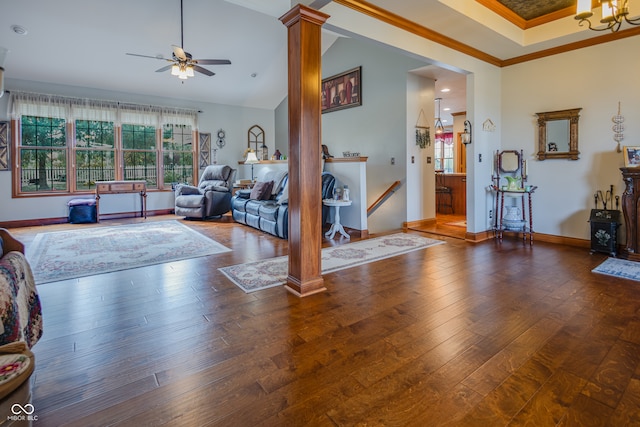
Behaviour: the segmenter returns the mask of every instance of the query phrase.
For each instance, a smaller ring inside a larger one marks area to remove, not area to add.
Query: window
[[[189,183],[193,181],[193,136],[190,127],[185,125],[165,125],[163,129],[163,146],[164,168],[164,185],[170,187],[172,182]]]
[[[157,148],[156,138],[157,133],[155,127],[150,126],[127,124],[122,124],[122,136],[124,180],[146,180],[148,188],[158,188],[157,175]]]
[[[12,118],[16,131],[12,136],[18,159],[12,176],[17,193],[13,196],[59,193],[92,192],[96,181],[109,180],[146,180],[148,188],[170,188],[172,182],[185,182],[194,184],[195,170],[194,160],[197,148],[194,143],[197,113],[193,111],[102,101],[83,100],[47,95],[12,92]]]
[[[63,191],[68,190],[66,174],[67,174],[67,152],[66,123],[65,119],[28,116],[22,116],[22,132],[21,144],[18,148],[20,172],[14,173],[14,177],[18,177],[20,191],[25,193]]]
[[[436,137],[434,145],[435,163],[435,170],[442,170],[446,173],[454,173],[454,154],[453,133],[445,133]]]
[[[77,120],[75,131],[76,139],[75,162],[75,168],[76,188],[79,190],[87,190],[94,189],[96,181],[114,180],[116,175],[115,172],[115,139],[114,126],[113,122],[81,120]]]

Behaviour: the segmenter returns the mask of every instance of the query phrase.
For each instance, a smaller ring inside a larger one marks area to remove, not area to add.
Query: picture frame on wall
[[[9,122],[4,121],[0,123],[0,171],[4,171],[9,170]]]
[[[629,168],[630,167],[640,167],[640,146],[623,146],[624,163],[625,167]]]
[[[321,89],[322,105],[321,110],[322,114],[330,112],[363,105],[362,104],[361,66],[360,66],[322,80]]]
[[[211,164],[211,133],[199,133],[199,168],[202,169],[206,168],[207,166]]]

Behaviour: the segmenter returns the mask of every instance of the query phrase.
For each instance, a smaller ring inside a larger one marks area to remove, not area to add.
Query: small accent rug
[[[27,257],[32,267],[37,285],[52,282],[134,268],[226,252],[230,249],[176,221],[158,221],[108,227],[95,227],[45,233],[39,233],[27,248]]]
[[[322,274],[328,273],[395,256],[436,245],[446,243],[443,241],[432,239],[413,234],[399,233],[390,235],[322,249],[321,261],[322,265]],[[247,293],[282,285],[286,283],[288,272],[288,256],[283,256],[275,258],[219,268],[219,270],[235,284]]]
[[[609,257],[601,264],[592,270],[592,272],[638,281],[640,281],[640,263],[632,261]]]

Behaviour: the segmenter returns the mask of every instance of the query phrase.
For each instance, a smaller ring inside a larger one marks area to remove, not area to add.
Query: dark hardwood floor
[[[588,250],[536,242],[532,247],[515,238],[474,244],[446,237],[446,244],[325,275],[326,292],[299,300],[279,286],[247,295],[218,271],[218,267],[286,254],[286,242],[230,221],[214,222],[185,221],[187,225],[231,248],[233,252],[38,286],[44,311],[44,337],[35,345],[36,365],[33,400],[38,426],[383,426],[492,426],[515,425],[550,426],[640,426],[640,283],[595,274],[590,271],[607,257],[603,254],[590,255]],[[38,232],[86,225],[67,225],[10,230],[28,246]],[[141,219],[102,221],[102,227]],[[149,221],[176,217],[153,217]]]

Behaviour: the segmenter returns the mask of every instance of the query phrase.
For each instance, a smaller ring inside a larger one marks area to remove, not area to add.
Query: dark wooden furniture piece
[[[591,240],[591,253],[598,252],[608,253],[610,256],[615,257],[617,252],[617,231],[620,224],[620,211],[616,210],[600,209],[592,209],[590,214]]]
[[[141,212],[140,210],[141,217],[147,218],[146,203],[146,199],[147,195],[146,190],[146,181],[142,180],[136,181],[130,180],[132,181],[96,181],[96,213],[98,223],[100,218],[100,213],[99,209],[101,194],[140,193],[141,203]]]
[[[626,232],[626,244],[619,257],[635,261],[640,261],[640,227],[638,227],[639,215],[638,205],[640,196],[640,168],[626,168],[620,168],[625,185],[625,189],[622,196],[622,211],[624,215],[624,221]]]
[[[497,238],[502,242],[504,231],[509,231],[523,234],[521,235],[525,244],[528,236],[530,245],[533,245],[533,240],[532,201],[532,195],[537,187],[532,185],[528,190],[516,191],[504,190],[500,188],[495,188],[497,193],[496,202],[496,210],[497,214],[495,230]],[[521,219],[523,223],[522,227],[514,228],[510,228],[505,225],[504,218],[504,203],[505,197],[520,199],[521,211],[522,215]]]

